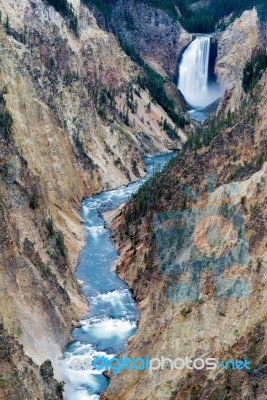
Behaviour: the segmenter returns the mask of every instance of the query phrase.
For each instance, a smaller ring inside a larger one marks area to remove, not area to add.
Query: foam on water
[[[111,291],[106,293],[98,294],[98,295],[91,298],[91,303],[96,304],[98,304],[102,302],[105,303],[109,303],[111,306],[116,307],[124,307],[127,302],[131,304],[131,296],[128,290],[129,289],[120,289],[122,290]]]
[[[108,319],[110,318],[103,319],[94,318],[82,321],[81,325],[83,330],[89,332],[94,337],[103,339],[110,338],[123,338],[127,337],[129,333],[133,331],[136,326],[135,322],[124,319]]]
[[[100,235],[103,235],[101,234],[105,233],[105,228],[102,226],[86,226],[85,228],[89,231],[90,235],[95,239],[98,239]]]

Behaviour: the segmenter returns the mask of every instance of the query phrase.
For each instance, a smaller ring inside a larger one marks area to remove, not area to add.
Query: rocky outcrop
[[[71,265],[77,258],[77,253],[83,242],[83,233],[78,223],[79,219],[75,206],[86,189],[86,183],[81,166],[78,165],[69,143],[47,107],[36,95],[34,88],[30,83],[28,74],[19,67],[6,39],[0,31],[0,38],[2,46],[1,69],[1,82],[5,84],[8,92],[3,96],[1,105],[5,110],[12,110],[13,125],[10,132],[1,131],[1,182],[0,186],[1,198],[1,225],[0,296],[1,300],[0,317],[6,329],[22,342],[26,351],[37,363],[47,358],[54,359],[60,352],[68,338],[71,321],[87,309],[72,272]],[[67,253],[59,229],[64,233],[65,241],[69,248],[69,257]]]
[[[163,75],[167,75],[173,79],[176,77],[177,61],[180,53],[192,39],[192,35],[187,33],[177,21],[171,18],[163,11],[157,8],[153,8],[148,4],[141,2],[137,2],[130,0],[118,0],[112,13],[111,22],[114,30],[118,36],[142,56],[146,62]]]
[[[215,70],[219,83],[228,90],[228,109],[234,110],[239,108],[242,94],[242,82],[244,66],[251,56],[254,49],[264,44],[262,41],[263,39],[261,25],[256,9],[254,9],[244,12],[241,17],[236,19],[233,23],[229,25],[223,33],[218,36],[218,56],[216,61]],[[230,101],[229,91],[233,91]]]
[[[0,325],[0,361],[1,365],[0,372],[0,399],[3,400],[10,399],[25,400],[35,400],[44,398],[47,400],[58,400],[63,399],[62,394],[62,390],[64,386],[53,378],[54,373],[51,364],[48,360],[39,368],[35,366],[31,359],[25,355],[23,348],[14,338],[10,337],[4,329],[2,325]]]
[[[35,85],[43,100],[50,108],[68,135],[77,152],[81,157],[85,154],[95,163],[96,169],[100,169],[99,175],[102,179],[101,187],[114,187],[136,177],[132,170],[131,159],[135,158],[141,174],[143,170],[142,155],[144,151],[154,152],[168,149],[172,145],[166,135],[160,135],[159,142],[153,143],[149,150],[142,147],[135,136],[136,129],[125,128],[129,131],[129,141],[122,140],[112,123],[105,120],[105,113],[101,113],[101,103],[110,101],[105,96],[113,96],[115,102],[137,75],[138,69],[127,57],[119,47],[114,36],[101,30],[96,23],[95,19],[86,7],[80,5],[79,24],[79,38],[67,28],[67,22],[51,7],[47,6],[45,2],[39,0],[34,3],[34,7],[26,1],[15,6],[11,14],[4,1],[2,13],[4,19],[9,14],[10,25],[19,33],[24,32],[24,24],[25,28],[26,45],[10,38],[13,48],[17,53],[20,61],[27,66],[33,76]],[[117,167],[114,163],[115,159],[120,159],[124,169]],[[149,135],[151,130],[146,126],[141,128]],[[109,179],[105,182],[104,178],[106,175],[109,170]]]

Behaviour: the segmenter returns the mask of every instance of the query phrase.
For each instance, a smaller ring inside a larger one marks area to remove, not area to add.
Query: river
[[[118,257],[117,253],[110,238],[110,232],[105,226],[101,213],[108,209],[114,209],[128,201],[141,185],[157,171],[162,169],[175,153],[147,157],[145,161],[147,172],[146,177],[138,181],[114,190],[103,192],[83,201],[81,214],[86,234],[86,243],[81,253],[76,273],[77,278],[84,282],[82,289],[91,308],[87,316],[80,321],[81,327],[72,331],[73,342],[68,345],[64,354],[64,359],[60,361],[60,367],[65,384],[65,400],[98,400],[102,392],[107,388],[109,381],[100,371],[82,368],[82,364],[89,358],[99,357],[103,356],[109,358],[120,352],[124,351],[128,340],[137,330],[136,324],[139,314],[137,307],[127,286],[111,268]],[[77,370],[77,359],[81,363]]]

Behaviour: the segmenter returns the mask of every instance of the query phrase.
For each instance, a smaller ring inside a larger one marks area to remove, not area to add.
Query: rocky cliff
[[[139,193],[114,219],[111,225],[114,232],[114,240],[121,255],[117,267],[118,274],[130,285],[141,311],[137,334],[130,339],[126,354],[132,359],[146,356],[176,358],[214,357],[222,361],[229,359],[248,359],[251,363],[251,373],[223,370],[207,371],[166,369],[154,372],[151,377],[147,371],[127,371],[113,377],[104,399],[150,399],[154,398],[179,399],[265,399],[267,391],[265,370],[266,366],[266,259],[266,144],[267,136],[266,113],[267,89],[265,73],[243,105],[235,114],[217,117],[217,127],[203,145],[198,144],[199,137],[192,141],[192,146],[176,158],[162,175],[152,180]],[[214,231],[209,238],[205,236],[214,222],[207,210],[216,208],[215,217],[220,219],[219,212],[220,207],[227,211],[227,217],[221,220],[220,227],[226,236],[228,246],[233,239],[228,219],[230,215],[241,215],[244,220],[244,240],[248,243],[249,257],[242,265],[235,265],[227,270],[219,285],[214,271],[206,265],[195,282],[190,275],[179,272],[178,265],[187,261],[196,262],[194,244],[214,263],[215,270],[223,250]],[[250,288],[245,297],[227,296],[226,279],[244,280]],[[189,219],[198,212],[203,218],[196,236],[192,236]],[[188,225],[180,225],[179,219],[183,213],[187,216]],[[179,297],[179,290],[190,283],[190,290],[183,292],[184,298]],[[157,231],[157,221],[161,221],[162,237]],[[208,125],[203,133],[208,134]]]
[[[27,399],[32,400],[37,400],[45,398],[47,400],[58,400],[62,399],[62,384],[54,380],[53,375],[53,369],[50,361],[48,360],[41,365],[40,370],[29,357],[26,357],[22,346],[5,331],[2,325],[0,327],[0,359],[1,365],[0,374],[0,399],[4,400],[8,398],[12,399],[23,400]]]
[[[154,68],[159,72],[168,76],[175,80],[176,75],[177,61],[179,56],[182,51],[192,40],[192,35],[187,33],[177,21],[171,18],[163,11],[141,2],[137,3],[131,0],[118,0],[111,17],[111,22],[117,35],[131,46]]]
[[[227,97],[228,108],[232,111],[239,108],[240,106],[242,94],[242,79],[244,66],[251,57],[254,49],[261,46],[266,45],[266,26],[261,22],[258,14],[255,8],[251,10],[245,11],[243,14],[227,27],[225,31],[218,35],[218,55],[216,60],[215,71],[219,82],[223,87],[227,89]]]

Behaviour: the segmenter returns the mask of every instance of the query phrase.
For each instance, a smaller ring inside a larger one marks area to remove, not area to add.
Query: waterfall
[[[195,40],[189,45],[183,54],[179,69],[179,78],[178,87],[184,96],[187,102],[193,107],[197,109],[203,108],[217,99],[221,95],[218,92],[218,87],[209,87],[208,81],[209,71],[209,62],[211,38],[208,36],[197,36]]]

